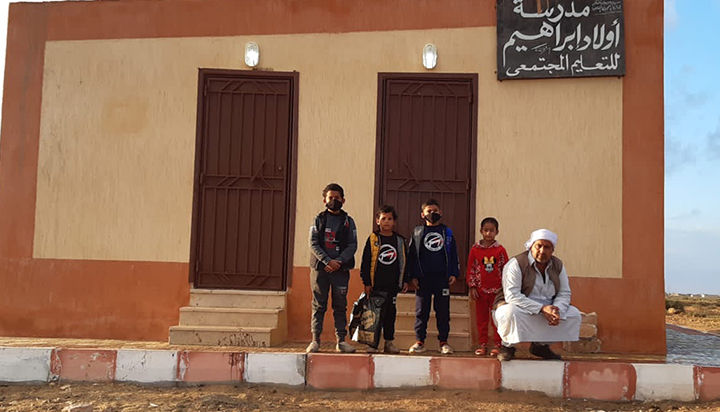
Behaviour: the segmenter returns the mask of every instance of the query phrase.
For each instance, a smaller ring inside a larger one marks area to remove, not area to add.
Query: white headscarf
[[[553,248],[556,248],[558,239],[558,235],[549,230],[545,229],[539,229],[532,232],[529,239],[525,242],[525,246],[528,251],[534,243],[538,240],[545,240],[549,241],[553,244]]]

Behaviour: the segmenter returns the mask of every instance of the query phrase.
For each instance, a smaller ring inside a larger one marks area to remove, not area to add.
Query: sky
[[[665,125],[665,285],[666,292],[720,294],[720,265],[712,258],[720,246],[720,50],[716,47],[714,30],[720,15],[720,0],[664,0],[665,12],[665,51],[664,55]],[[8,0],[0,0],[0,69],[4,72]],[[624,0],[629,1],[649,1],[645,0]]]
[[[665,265],[666,292],[720,294],[720,267],[713,258],[720,247],[720,51],[715,45],[715,31],[720,13],[720,0],[665,0],[665,51],[664,55],[665,129]]]

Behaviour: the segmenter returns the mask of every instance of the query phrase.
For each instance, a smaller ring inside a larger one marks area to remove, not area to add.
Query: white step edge
[[[171,326],[169,330],[171,331],[197,331],[220,332],[247,332],[268,333],[278,328],[264,327],[245,327],[223,326],[211,326],[189,325],[184,326]]]
[[[248,290],[219,289],[199,289],[191,288],[190,292],[191,294],[224,295],[247,295],[270,296],[283,296],[288,293],[285,291],[270,291]]]
[[[220,307],[189,306],[185,307],[181,307],[179,312],[192,312],[221,313],[251,314],[278,314],[286,309],[270,309],[248,308]]]
[[[416,295],[413,293],[399,293],[397,296],[398,299],[414,299]],[[456,300],[465,301],[469,300],[469,296],[463,295],[451,295],[451,300]]]
[[[472,333],[468,332],[456,332],[450,331],[449,333],[449,337],[466,338],[470,338]],[[394,335],[407,336],[411,336],[409,335],[415,336],[415,331],[413,330],[396,330]],[[433,331],[434,334],[437,331]]]
[[[451,319],[458,318],[465,318],[469,319],[471,314],[463,313],[450,312],[451,318]],[[396,317],[414,317],[416,316],[415,312],[404,312],[398,311],[396,315]],[[431,317],[434,317],[435,313],[436,312],[432,311],[430,313]]]

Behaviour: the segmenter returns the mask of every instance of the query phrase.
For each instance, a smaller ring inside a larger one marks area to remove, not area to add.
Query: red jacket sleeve
[[[467,269],[467,276],[466,276],[468,287],[480,287],[480,274],[477,269],[478,252],[477,249],[473,246],[470,251],[468,258]]]

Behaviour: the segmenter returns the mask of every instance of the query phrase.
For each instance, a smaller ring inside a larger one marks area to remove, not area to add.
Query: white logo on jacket
[[[437,232],[430,232],[425,235],[423,243],[426,249],[432,252],[436,252],[442,249],[444,245],[444,240],[441,234]]]

